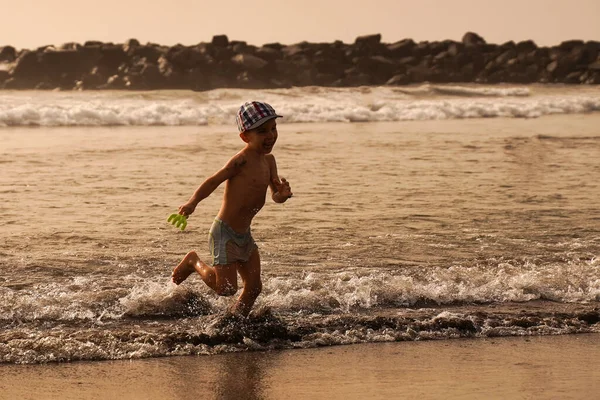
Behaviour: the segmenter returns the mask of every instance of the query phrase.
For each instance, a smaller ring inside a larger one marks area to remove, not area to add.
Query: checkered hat
[[[280,115],[276,114],[275,110],[267,103],[251,101],[243,104],[240,108],[236,116],[236,120],[240,133],[253,129],[258,127],[267,121],[274,118],[283,117]]]

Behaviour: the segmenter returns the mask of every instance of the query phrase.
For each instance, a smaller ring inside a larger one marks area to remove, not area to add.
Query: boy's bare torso
[[[224,199],[218,217],[232,227],[236,232],[243,233],[249,229],[253,218],[265,205],[266,193],[272,178],[272,167],[274,158],[271,154],[264,155],[255,153],[244,149],[237,154],[230,160],[225,168],[232,168],[233,176],[227,180],[224,193]]]

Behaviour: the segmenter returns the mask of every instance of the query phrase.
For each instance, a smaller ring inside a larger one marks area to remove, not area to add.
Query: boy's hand
[[[282,201],[284,201],[292,197],[293,195],[289,182],[284,178],[282,176],[281,181],[280,181],[276,178],[272,180],[273,184],[277,190],[277,194]]]
[[[187,203],[179,207],[179,214],[186,216],[188,216],[192,214],[195,210],[196,206],[196,204],[191,203]]]

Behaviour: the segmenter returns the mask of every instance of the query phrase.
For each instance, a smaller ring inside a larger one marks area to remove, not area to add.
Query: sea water
[[[538,85],[517,87],[481,86],[422,85],[405,87],[381,87],[335,88],[311,87],[260,91],[223,89],[204,92],[174,91],[142,92],[4,92],[0,98],[0,127],[25,126],[192,126],[212,124],[230,124],[240,104],[248,99],[268,97],[277,107],[278,112],[285,115],[287,122],[370,122],[475,118],[513,117],[530,118],[556,114],[581,114],[600,110],[600,90],[595,87],[583,87]]]
[[[600,89],[594,87],[544,86],[423,85],[398,88],[335,89],[316,87],[258,91],[225,89],[206,92],[1,92],[0,97],[0,362],[13,363],[119,359],[390,341],[600,332],[600,161]],[[248,321],[224,317],[232,298],[217,297],[194,275],[178,287],[170,282],[170,272],[191,248],[208,261],[207,232],[219,208],[222,187],[200,204],[183,233],[165,221],[205,178],[213,173],[244,145],[235,132],[234,115],[241,102],[253,99],[269,101],[284,118],[278,121],[280,135],[274,151],[281,175],[290,180],[295,196],[283,205],[268,203],[255,219],[252,228],[262,259],[263,290]]]

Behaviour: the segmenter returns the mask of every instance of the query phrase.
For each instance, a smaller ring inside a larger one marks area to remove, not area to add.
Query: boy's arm
[[[277,203],[283,203],[293,196],[289,183],[285,178],[279,178],[275,159],[273,155],[271,154],[266,156],[269,163],[270,171],[270,181],[269,186],[271,190],[272,196],[273,201]]]
[[[179,209],[179,213],[183,215],[189,215],[193,213],[198,203],[207,197],[223,182],[237,175],[246,161],[242,155],[238,154],[228,161],[225,166],[204,181],[195,191],[186,204],[182,205]]]

